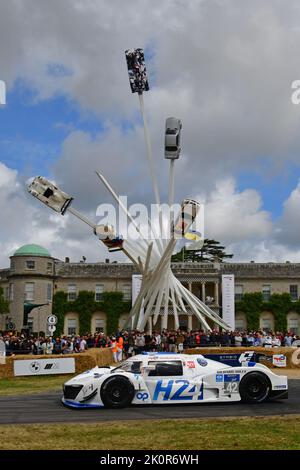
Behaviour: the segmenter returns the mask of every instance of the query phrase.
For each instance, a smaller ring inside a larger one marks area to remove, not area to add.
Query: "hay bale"
[[[96,365],[101,366],[105,366],[110,365],[113,361],[113,357],[112,350],[109,348],[90,348],[87,353],[91,355],[95,360],[96,361]]]

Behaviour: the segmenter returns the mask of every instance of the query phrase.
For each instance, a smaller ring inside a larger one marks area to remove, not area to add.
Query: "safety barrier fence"
[[[218,360],[221,362],[227,363],[233,365],[234,357],[236,357],[236,366],[239,361],[239,357],[243,354],[242,360],[249,360],[255,362],[261,363],[271,368],[290,368],[295,369],[300,368],[300,348],[286,347],[269,348],[265,347],[245,347],[241,348],[239,347],[231,348],[233,347],[207,348],[202,347],[200,348],[192,348],[184,350],[186,354],[200,354],[209,358]],[[247,352],[253,352],[253,355],[246,355]]]

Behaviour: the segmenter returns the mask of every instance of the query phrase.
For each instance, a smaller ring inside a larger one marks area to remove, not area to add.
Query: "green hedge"
[[[67,312],[75,312],[79,314],[79,334],[86,334],[90,332],[92,314],[97,311],[103,311],[107,317],[107,334],[115,333],[118,328],[119,319],[121,315],[130,311],[131,307],[131,303],[123,300],[123,294],[120,292],[107,292],[103,293],[103,300],[99,302],[95,302],[95,293],[87,291],[80,291],[76,300],[71,302],[67,298],[67,293],[60,291],[53,296],[53,312],[58,318],[56,334],[60,336],[63,332],[64,326],[64,317]]]
[[[274,315],[275,325],[275,331],[287,331],[287,315],[291,310],[300,313],[300,302],[298,301],[292,302],[290,295],[288,293],[278,294],[272,294],[269,301],[263,301],[262,293],[258,292],[256,293],[248,293],[244,294],[242,300],[236,303],[235,307],[237,312],[241,312],[245,313],[247,321],[248,329],[255,330],[259,328],[259,318],[262,311],[269,311]]]

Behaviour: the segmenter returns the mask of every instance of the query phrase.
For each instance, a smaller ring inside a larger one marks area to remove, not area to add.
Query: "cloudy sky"
[[[32,176],[43,175],[56,182],[75,197],[74,206],[94,218],[97,204],[113,202],[97,179],[93,170],[101,170],[120,194],[127,194],[130,202],[150,203],[153,199],[149,178],[137,95],[130,93],[124,49],[144,47],[150,87],[144,97],[162,200],[167,198],[168,165],[163,156],[164,125],[167,116],[182,118],[182,156],[176,164],[176,201],[190,195],[206,205],[205,236],[221,240],[237,261],[300,261],[300,106],[292,103],[292,82],[300,78],[300,5],[298,1],[254,0],[247,2],[236,0],[128,0],[0,0],[0,79],[5,81],[8,89],[6,106],[0,108],[0,267],[8,267],[8,256],[21,245],[32,242],[48,247],[53,256],[78,261],[84,254],[89,261],[101,261],[108,255],[90,230],[70,216],[62,217],[48,210],[26,192],[26,183]]]

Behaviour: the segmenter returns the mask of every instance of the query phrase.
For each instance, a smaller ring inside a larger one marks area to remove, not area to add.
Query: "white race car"
[[[162,353],[150,353],[133,356],[116,367],[96,367],[77,376],[66,382],[63,388],[64,394],[62,400],[64,405],[75,408],[122,408],[130,405],[149,404],[168,404],[229,402],[242,401],[250,403],[260,403],[271,398],[288,398],[288,385],[286,376],[278,376],[265,366],[261,364],[246,362],[239,367],[234,367],[211,360],[199,355],[193,355]]]
[[[63,216],[64,214],[71,203],[73,198],[49,181],[45,177],[37,176],[28,187],[28,192],[55,211],[61,213]]]

